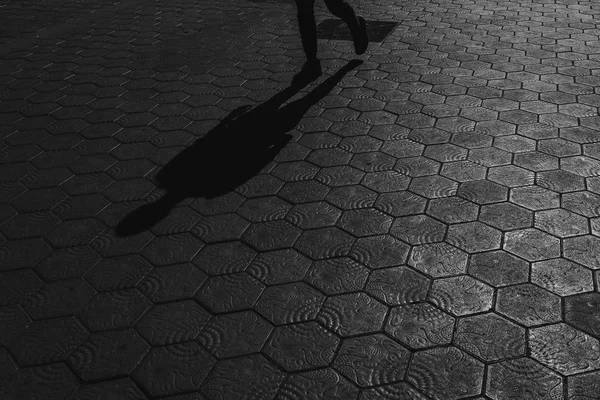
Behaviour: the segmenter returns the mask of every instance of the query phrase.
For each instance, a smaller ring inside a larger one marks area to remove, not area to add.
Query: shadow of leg
[[[151,228],[167,216],[170,212],[183,198],[175,194],[167,192],[168,193],[155,202],[144,205],[136,209],[129,214],[120,222],[116,228],[116,232],[117,236],[130,236],[142,232]]]

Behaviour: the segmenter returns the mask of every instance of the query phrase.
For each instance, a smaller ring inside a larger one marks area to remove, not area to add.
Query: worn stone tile
[[[382,333],[357,338],[345,339],[342,344],[333,364],[334,368],[354,383],[361,387],[368,387],[400,381],[404,376],[409,360],[409,351]]]
[[[531,357],[537,360],[548,367],[562,374],[567,375],[583,372],[588,372],[598,368],[600,364],[600,356],[598,356],[598,350],[600,347],[598,340],[563,323],[551,325],[531,329],[529,333],[529,345],[531,349]],[[578,357],[569,357],[568,354],[578,354]]]
[[[264,350],[266,354],[279,363],[287,371],[293,372],[327,366],[332,360],[335,352],[340,340],[334,335],[326,330],[315,322],[305,322],[301,323],[289,325],[277,328],[265,346]]]
[[[524,392],[535,393],[542,399],[550,399],[557,396],[562,396],[563,390],[563,384],[561,376],[529,358],[524,357],[498,363],[490,366],[488,370],[488,375],[485,392],[493,398],[510,398],[516,396],[521,396]]]

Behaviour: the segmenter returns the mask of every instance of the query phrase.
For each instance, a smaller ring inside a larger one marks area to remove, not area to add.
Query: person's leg
[[[314,0],[296,0],[297,16],[302,44],[304,51],[306,55],[307,61],[313,61],[317,59],[317,28],[314,13]]]
[[[325,4],[331,13],[345,22],[350,30],[353,38],[356,54],[361,54],[365,52],[368,46],[368,40],[365,20],[361,17],[357,17],[353,8],[344,0],[325,0]]]
[[[303,85],[314,80],[319,77],[322,73],[321,65],[317,53],[317,29],[314,11],[314,0],[296,0],[298,23],[302,44],[307,60],[302,69],[294,78],[292,85]]]

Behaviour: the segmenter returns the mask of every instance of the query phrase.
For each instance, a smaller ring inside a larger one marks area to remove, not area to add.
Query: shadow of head
[[[254,107],[242,106],[231,112],[220,124],[190,146],[177,155],[160,170],[155,177],[158,187],[165,190],[166,194],[156,202],[143,205],[126,216],[117,226],[116,233],[120,236],[128,236],[149,229],[168,215],[171,210],[183,199],[193,197],[202,197],[213,198],[228,193],[243,184],[264,169],[290,141],[292,137],[288,132],[296,126],[311,107],[323,98],[341,81],[345,74],[359,65],[363,61],[353,60],[301,98],[287,104],[282,105],[301,90],[303,85],[292,85],[265,102]]]

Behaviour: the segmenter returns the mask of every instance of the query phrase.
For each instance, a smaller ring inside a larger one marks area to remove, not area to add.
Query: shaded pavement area
[[[217,399],[560,399],[600,399],[600,27],[600,4],[590,0],[467,0],[361,1],[352,3],[371,27],[393,26],[359,58],[342,32],[322,30],[319,51],[325,74],[306,87],[289,86],[304,60],[292,1],[30,1],[0,2],[0,399],[159,399],[182,400]],[[318,21],[331,18],[322,4],[317,4]]]

